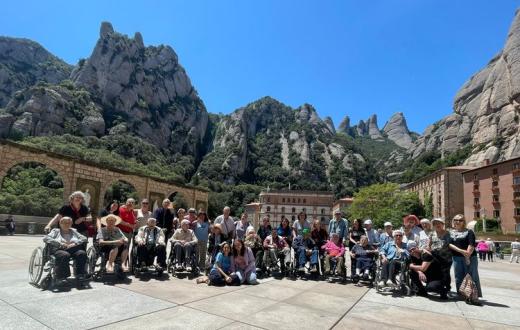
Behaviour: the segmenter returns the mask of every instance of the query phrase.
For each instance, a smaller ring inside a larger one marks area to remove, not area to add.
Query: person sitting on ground
[[[282,216],[282,219],[277,231],[278,236],[282,237],[291,248],[292,244],[292,240],[293,238],[292,233],[292,229],[290,225],[289,219],[288,219],[284,216]]]
[[[379,234],[377,230],[373,228],[372,227],[372,219],[368,219],[364,221],[365,236],[366,236],[368,240],[368,244],[375,247],[379,246]]]
[[[448,289],[444,281],[443,268],[441,263],[433,256],[431,252],[425,249],[421,249],[415,242],[412,241],[407,244],[407,249],[411,256],[410,275],[411,280],[417,288],[417,294],[421,296],[427,296],[427,292],[434,292],[439,293],[441,299],[447,299]],[[422,285],[426,282],[426,286]]]
[[[251,226],[250,222],[248,220],[248,214],[244,212],[241,215],[240,221],[235,221],[235,238],[237,238],[243,240],[245,239],[246,233],[247,228]]]
[[[324,252],[325,256],[324,264],[325,270],[326,275],[331,273],[331,263],[335,265],[335,274],[339,275],[343,275],[344,271],[344,255],[345,249],[340,239],[340,235],[334,230],[331,234],[331,239],[326,242],[321,248]]]
[[[160,271],[166,267],[166,245],[164,233],[161,228],[157,227],[155,218],[147,218],[147,225],[140,227],[136,236],[135,237],[135,242],[137,246],[138,264],[143,268],[153,264],[155,256],[157,257],[157,262],[156,269]]]
[[[221,244],[225,242],[224,237],[221,233],[221,225],[219,224],[215,224],[211,226],[211,232],[208,239],[208,253],[211,257],[211,261],[212,259],[213,261],[217,254],[220,250]],[[254,233],[254,228],[253,231]]]
[[[361,275],[364,281],[369,279],[370,270],[372,269],[374,261],[373,258],[378,252],[377,248],[375,248],[369,244],[368,239],[364,234],[360,239],[360,243],[355,245],[350,253],[352,257],[354,257],[356,261],[355,269],[355,273],[353,277],[356,281]]]
[[[319,247],[323,246],[327,241],[329,237],[328,233],[325,229],[321,228],[321,221],[315,218],[312,223],[311,236],[311,237],[316,243]]]
[[[389,279],[394,285],[396,284],[395,277],[396,273],[400,270],[400,263],[396,262],[408,257],[408,253],[406,249],[407,244],[403,242],[403,232],[399,230],[395,230],[393,233],[394,240],[386,243],[383,247],[380,248],[380,252],[382,263],[382,267],[381,280],[379,284],[382,287],[386,286]]]
[[[190,221],[186,219],[181,221],[181,228],[177,229],[172,236],[170,241],[174,249],[175,257],[175,267],[177,271],[182,271],[180,270],[186,269],[186,271],[191,272],[193,267],[195,266],[194,258],[194,254],[196,251],[197,239],[193,231],[189,229]],[[186,267],[182,266],[185,262]]]
[[[122,221],[120,217],[113,215],[109,215],[100,219],[103,227],[98,232],[97,237],[98,243],[100,246],[100,253],[108,254],[106,266],[107,273],[114,273],[114,263],[118,255],[120,255],[122,263],[122,268],[123,272],[129,272],[125,262],[128,256],[128,245],[129,241],[117,225]]]
[[[289,267],[290,263],[290,249],[288,245],[283,238],[278,235],[276,228],[272,229],[271,235],[267,236],[263,243],[264,250],[264,265],[269,265],[270,270],[275,272],[279,271],[278,262],[278,257],[281,253],[283,255],[282,270],[284,271]]]
[[[245,283],[255,285],[253,284],[258,284],[256,272],[255,261],[255,257],[251,249],[244,245],[243,241],[239,239],[235,239],[233,243],[232,254],[233,252],[233,262],[231,266],[231,273],[236,274],[241,284]]]
[[[293,249],[295,250],[297,261],[297,270],[300,272],[304,272],[306,263],[308,257],[310,260],[310,265],[311,267],[310,272],[314,273],[318,271],[317,267],[319,260],[319,255],[318,246],[310,236],[310,229],[306,228],[302,230],[302,236],[297,236],[293,241]]]
[[[420,220],[421,227],[424,228],[420,231],[418,239],[418,245],[420,250],[427,249],[430,245],[430,237],[432,233],[432,225],[429,219],[424,218]]]
[[[79,233],[76,229],[72,228],[72,218],[68,217],[62,217],[59,221],[59,228],[55,228],[42,239],[45,243],[50,245],[51,253],[56,257],[56,279],[59,285],[66,283],[66,279],[70,276],[70,271],[69,262],[71,258],[75,261],[76,278],[82,280],[85,278],[87,257],[85,250],[87,241],[87,237]]]
[[[486,261],[486,257],[488,252],[488,248],[489,248],[487,244],[484,240],[480,240],[476,247],[477,252],[478,250],[479,257],[481,261]]]
[[[234,258],[232,253],[230,244],[228,242],[224,242],[220,248],[222,250],[216,256],[215,261],[212,268],[209,273],[209,276],[204,276],[197,279],[196,282],[197,284],[201,283],[205,283],[209,285],[219,286],[228,285],[237,285],[241,283],[237,275],[232,273],[232,266],[234,263]]]
[[[384,225],[384,232],[380,234],[379,245],[381,247],[388,242],[393,240],[393,236],[392,234],[393,230],[393,226],[391,222],[385,222]]]
[[[445,221],[441,218],[433,218],[431,222],[434,229],[430,236],[430,245],[427,249],[432,253],[433,257],[437,259],[440,263],[442,268],[443,279],[443,283],[449,292],[451,289],[451,274],[450,270],[452,265],[452,254],[451,250],[449,246],[451,240],[449,232],[445,230]]]
[[[47,225],[44,229],[46,233],[50,232],[53,226],[57,225],[62,217],[70,217],[73,222],[71,227],[75,229],[84,236],[88,236],[88,217],[89,211],[88,207],[84,205],[84,201],[85,197],[84,193],[80,191],[74,191],[69,197],[69,203],[60,208],[59,212],[54,217]]]
[[[258,234],[256,234],[254,229],[251,225],[246,232],[246,237],[244,243],[247,247],[251,249],[255,257],[256,263],[256,268],[259,272],[265,265],[263,265],[263,260],[264,252],[263,243],[260,238]]]
[[[336,233],[339,235],[339,239],[341,243],[348,237],[348,220],[342,218],[342,214],[341,210],[337,209],[334,213],[334,218],[330,220],[328,228],[329,235],[332,235],[332,233]]]
[[[294,221],[292,228],[293,228],[293,239],[297,237],[298,236],[303,236],[303,230],[306,229],[311,229],[311,225],[307,219],[307,217],[306,213],[302,211],[298,215],[297,221]]]

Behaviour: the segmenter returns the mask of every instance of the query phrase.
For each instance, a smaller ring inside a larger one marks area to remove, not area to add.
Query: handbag
[[[462,282],[459,289],[459,293],[465,298],[468,303],[474,304],[478,303],[478,290],[476,286],[469,273],[467,273]]]

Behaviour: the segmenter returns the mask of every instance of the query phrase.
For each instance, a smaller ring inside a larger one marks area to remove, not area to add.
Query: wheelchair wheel
[[[43,248],[39,247],[32,251],[29,266],[29,283],[33,285],[38,286],[42,276],[45,262],[43,256]]]
[[[94,247],[89,247],[87,250],[87,275],[90,277],[95,278],[96,268],[97,267],[101,265],[98,263],[98,259],[99,259],[96,251]]]

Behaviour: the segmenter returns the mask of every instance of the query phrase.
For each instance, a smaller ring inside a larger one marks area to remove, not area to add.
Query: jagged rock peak
[[[104,21],[104,22],[101,23],[100,32],[100,38],[104,38],[113,33],[114,33],[114,30],[112,24],[109,22]]]
[[[326,118],[325,116],[324,122],[327,127],[330,131],[331,133],[335,134],[336,132],[336,130],[333,121],[331,117],[327,116]]]
[[[345,116],[341,123],[340,124],[338,129],[340,133],[349,134],[350,130],[350,120],[349,116]]]
[[[403,112],[398,112],[391,116],[391,117],[384,126],[383,131],[389,139],[396,143],[397,145],[406,149],[410,148],[413,145],[412,140]]]
[[[367,124],[368,128],[368,134],[372,140],[380,140],[384,139],[378,127],[377,120],[377,116],[378,115],[374,114],[369,117]]]

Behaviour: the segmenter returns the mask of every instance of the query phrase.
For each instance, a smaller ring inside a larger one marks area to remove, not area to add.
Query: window
[[[478,212],[474,212],[474,217],[475,219],[480,218],[480,212],[476,211]]]
[[[325,209],[321,209],[321,213],[322,215],[325,214]]]
[[[306,213],[306,208],[302,208],[302,211]]]
[[[520,176],[515,176],[513,179],[513,184],[518,185],[520,185]]]
[[[301,199],[299,197],[298,199],[298,203],[301,203]]]
[[[499,195],[493,195],[493,202],[499,202]]]
[[[281,210],[282,213],[285,213],[285,207],[282,207]]]
[[[474,191],[478,191],[479,189],[479,185],[474,185],[473,189]]]
[[[493,217],[495,218],[499,218],[500,216],[500,210],[494,210],[493,213]]]
[[[270,206],[267,206],[266,209],[267,212],[270,212],[271,209]]]
[[[497,175],[498,174],[498,170],[499,169],[495,168],[493,170],[493,175]]]
[[[513,194],[514,199],[520,199],[520,191],[515,191]]]
[[[520,216],[520,208],[515,208],[515,212],[514,215],[516,216]]]
[[[497,180],[496,182],[495,178],[493,182],[492,180],[492,187],[498,187],[499,184]]]
[[[476,173],[476,175],[475,173],[473,177],[474,181],[478,181],[478,173]]]
[[[306,199],[303,199],[303,203],[306,203]]]
[[[282,198],[282,203],[285,203],[285,198]]]
[[[267,198],[267,202],[270,203],[270,198]]]
[[[479,198],[474,198],[474,205],[480,204],[479,203]]]
[[[296,203],[296,199],[294,197],[292,200],[293,203]]]
[[[520,169],[520,163],[514,163],[513,166],[513,170],[517,170]]]
[[[295,214],[296,210],[293,206],[292,211],[293,214],[294,212]],[[294,217],[293,216],[293,218],[294,218]]]

